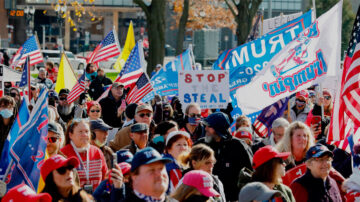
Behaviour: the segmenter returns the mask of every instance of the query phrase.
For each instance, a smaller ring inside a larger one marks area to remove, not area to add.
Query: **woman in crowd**
[[[184,131],[185,131],[189,133],[193,142],[195,142],[200,138],[205,136],[205,127],[201,122],[202,118],[200,105],[197,103],[191,103],[186,107],[185,111],[185,115],[184,122],[185,123],[184,127],[179,130]]]
[[[107,171],[107,167],[105,159],[103,154],[100,149],[95,146],[90,145],[90,130],[89,123],[83,119],[78,120],[73,120],[71,124],[69,125],[65,134],[65,146],[60,151],[69,158],[73,157],[77,158],[80,162],[80,164],[77,168],[80,179],[80,186],[88,192],[94,191],[99,184],[104,178]]]
[[[150,146],[154,148],[161,154],[164,152],[165,146],[165,141],[169,133],[174,131],[178,131],[178,126],[176,122],[172,121],[165,121],[158,124],[155,129],[155,135],[153,139],[151,141],[149,145]]]
[[[183,175],[192,170],[201,170],[206,172],[210,174],[213,180],[213,189],[217,191],[220,195],[218,198],[215,198],[215,201],[224,202],[226,201],[223,184],[222,183],[217,176],[212,174],[214,165],[215,165],[216,161],[215,157],[214,152],[210,147],[204,144],[199,144],[194,146],[188,154],[184,155],[181,156],[181,162],[184,166],[185,167],[189,167],[183,173]]]
[[[215,190],[213,188],[213,179],[210,174],[204,171],[200,170],[194,170],[189,172],[185,175],[183,179],[183,183],[178,186],[175,191],[171,196],[173,198],[180,202],[204,202],[209,201],[210,198],[215,197],[219,197],[219,193]]]
[[[252,181],[256,182],[260,182],[264,184],[272,190],[277,190],[281,192],[282,201],[291,202],[295,202],[295,199],[290,188],[283,184],[282,183],[282,179],[285,175],[285,164],[284,160],[286,160],[291,154],[290,152],[286,152],[282,153],[277,152],[272,146],[268,145],[259,149],[253,156],[253,164],[254,172],[252,175]]]
[[[314,145],[314,139],[308,126],[301,122],[297,121],[296,121],[292,123],[291,123],[289,127],[286,129],[284,136],[277,145],[276,147],[279,152],[290,152],[291,154],[287,160],[285,161],[286,165],[286,170],[288,170],[292,168],[305,162],[305,156],[307,151],[310,147]]]
[[[101,112],[101,108],[100,104],[96,101],[91,101],[86,103],[87,105],[87,113],[89,117],[90,120],[95,120],[100,118],[102,113]]]
[[[4,96],[0,98],[0,151],[2,151],[5,141],[14,122],[17,112],[16,104],[15,99],[9,96]]]
[[[184,152],[188,152],[191,147],[192,143],[190,139],[190,135],[186,132],[182,131],[174,131],[169,134],[166,139],[165,146],[165,152],[164,156],[173,160],[173,162],[171,163],[166,164],[166,168],[169,178],[169,187],[168,192],[171,193],[175,188],[180,180],[182,176],[182,169],[179,163],[178,164],[180,155]]]
[[[71,157],[67,159],[60,155],[55,155],[44,162],[40,169],[42,178],[45,180],[45,186],[42,192],[45,193],[49,193],[52,197],[52,201],[72,201],[77,202],[92,201],[92,197],[82,189],[76,185],[75,180],[73,169],[79,165],[79,161],[75,157]]]

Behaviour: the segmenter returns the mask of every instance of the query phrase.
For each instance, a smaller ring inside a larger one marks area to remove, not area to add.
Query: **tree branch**
[[[234,17],[236,17],[237,14],[236,13],[233,8],[228,1],[229,0],[225,0],[226,3]],[[233,1],[234,3],[234,0]]]
[[[147,6],[146,5],[143,0],[133,0],[133,2],[137,4],[138,6],[139,4],[140,9],[141,7],[144,12],[148,20],[150,17],[149,7]]]

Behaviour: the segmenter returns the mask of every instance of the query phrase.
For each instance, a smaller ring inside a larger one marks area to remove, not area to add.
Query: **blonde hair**
[[[192,164],[192,160],[199,162],[204,161],[212,157],[214,157],[215,159],[214,151],[208,146],[204,144],[197,144],[190,149],[192,150],[188,153],[183,153],[183,155],[180,155],[180,163],[185,167],[189,167],[192,169],[194,169]]]
[[[171,195],[171,197],[179,201],[180,202],[185,200],[191,196],[192,195],[198,194],[200,192],[194,187],[183,184],[180,184]]]
[[[303,155],[305,158],[306,153],[310,147],[314,145],[314,138],[309,127],[305,124],[301,122],[297,121],[291,123],[289,127],[285,130],[285,132],[284,136],[276,146],[276,149],[280,152],[292,152],[293,147],[292,146],[292,138],[295,130],[299,129],[303,129],[308,138],[307,143],[307,144],[304,150]],[[290,155],[288,159],[286,161],[287,164],[291,163],[295,163],[295,159],[294,159],[293,155]]]

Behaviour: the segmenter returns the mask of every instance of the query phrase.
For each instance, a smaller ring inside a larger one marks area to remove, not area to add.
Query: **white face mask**
[[[73,146],[74,150],[75,150],[80,153],[83,152],[87,151],[90,147],[90,145],[85,146],[87,147],[81,148],[77,148],[75,144],[74,145],[73,141],[70,141],[70,144]]]
[[[101,147],[105,146],[106,142],[106,141],[102,143],[103,142],[101,142],[97,139],[95,139],[94,142],[97,146],[101,148]]]

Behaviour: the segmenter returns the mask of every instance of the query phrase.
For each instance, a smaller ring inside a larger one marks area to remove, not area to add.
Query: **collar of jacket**
[[[312,175],[310,170],[308,168],[306,172],[304,175],[304,179],[307,184],[309,187],[309,189],[314,188],[326,188],[327,190],[329,189],[331,185],[330,184],[329,177],[326,178],[325,182],[320,178],[316,178]]]

